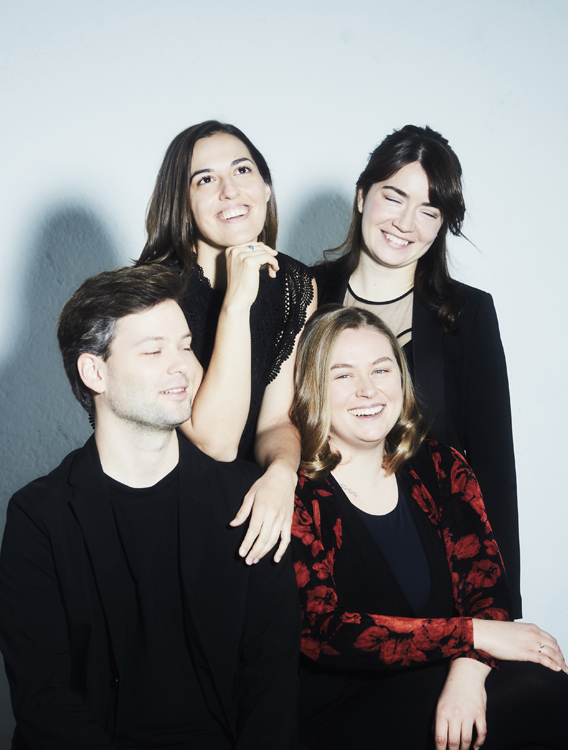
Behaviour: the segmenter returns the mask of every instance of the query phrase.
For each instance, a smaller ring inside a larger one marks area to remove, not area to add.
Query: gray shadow
[[[0,535],[4,527],[6,506],[12,494],[30,481],[54,469],[70,451],[83,444],[92,431],[85,413],[73,396],[62,365],[56,337],[56,323],[61,307],[85,278],[120,264],[119,256],[102,221],[85,206],[66,204],[49,208],[38,222],[38,229],[25,256],[30,259],[20,294],[21,305],[16,345],[0,373],[0,452],[3,468],[0,474]],[[0,748],[9,748],[14,724],[4,670],[0,668]]]
[[[349,227],[352,206],[348,199],[337,191],[329,190],[318,194],[302,206],[296,217],[292,220],[291,227],[285,234],[279,248],[285,253],[294,257],[308,265],[312,265],[323,258],[323,251],[337,246],[345,239]]]

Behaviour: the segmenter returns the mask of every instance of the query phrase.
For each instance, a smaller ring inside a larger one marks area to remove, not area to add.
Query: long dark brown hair
[[[190,207],[190,182],[192,154],[196,141],[220,133],[231,135],[239,139],[248,149],[265,183],[270,187],[271,193],[267,206],[266,220],[258,240],[274,248],[276,243],[278,225],[276,201],[269,168],[263,156],[242,131],[233,125],[213,120],[209,120],[188,128],[176,136],[168,148],[158,174],[154,190],[148,206],[146,219],[147,241],[138,263],[161,262],[170,259],[176,259],[186,275],[191,270],[197,247],[196,231]]]
[[[439,325],[448,331],[455,331],[457,318],[462,306],[457,284],[451,277],[448,269],[446,240],[448,230],[455,236],[462,236],[462,227],[465,214],[465,206],[462,189],[462,169],[457,156],[443,136],[429,127],[406,125],[385,138],[371,154],[366,167],[357,181],[350,227],[345,241],[338,247],[324,252],[325,259],[318,270],[331,280],[349,278],[357,268],[364,243],[362,233],[362,216],[358,208],[358,198],[361,193],[364,200],[373,184],[385,181],[406,165],[416,162],[420,163],[427,175],[429,186],[429,202],[441,212],[443,222],[436,238],[429,249],[418,261],[415,276],[415,292],[426,307],[435,312]]]

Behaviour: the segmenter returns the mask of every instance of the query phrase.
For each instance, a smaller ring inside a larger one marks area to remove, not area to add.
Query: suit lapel
[[[93,436],[78,455],[71,468],[69,481],[74,489],[74,494],[70,504],[80,524],[91,561],[111,639],[116,664],[120,672],[124,653],[124,612],[126,576],[126,566],[105,481],[94,438]]]
[[[444,333],[442,329],[437,323],[433,313],[427,310],[414,294],[413,308],[412,337],[412,347],[414,363],[414,382],[420,402],[430,426],[430,434],[434,434],[440,442],[447,443],[447,434],[445,412],[444,353]]]

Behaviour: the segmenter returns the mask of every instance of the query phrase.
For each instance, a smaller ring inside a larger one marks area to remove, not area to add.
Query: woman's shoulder
[[[457,291],[464,304],[464,310],[468,307],[476,307],[480,305],[493,305],[493,299],[490,293],[475,287],[470,286],[461,282],[455,282]]]
[[[413,471],[425,485],[431,484],[435,480],[438,485],[445,478],[458,466],[468,466],[466,460],[457,449],[431,438],[424,441],[414,456],[405,465],[406,471]]]
[[[348,274],[341,272],[333,262],[322,260],[310,268],[317,285],[318,295],[318,306],[330,303],[342,303],[344,299],[349,278]]]
[[[459,329],[463,337],[471,341],[475,339],[482,343],[487,336],[493,341],[499,334],[499,328],[497,315],[492,295],[486,291],[460,283],[458,288],[462,303],[462,308],[458,320]]]
[[[299,279],[305,283],[309,283],[311,287],[313,275],[312,269],[301,261],[286,254],[279,251],[277,258],[280,268],[283,273],[283,276],[290,278]]]
[[[334,488],[331,479],[331,474],[326,478],[317,480],[309,478],[303,470],[299,470],[298,475],[298,480],[296,490],[296,496],[305,504],[310,504],[315,500],[328,497],[334,496]]]

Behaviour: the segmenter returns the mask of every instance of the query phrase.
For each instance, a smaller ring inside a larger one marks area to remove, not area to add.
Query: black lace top
[[[313,298],[312,277],[309,269],[300,262],[279,252],[278,260],[280,268],[275,279],[270,278],[266,270],[261,271],[259,291],[251,310],[251,331],[252,373],[250,410],[240,443],[238,457],[253,459],[253,449],[258,417],[265,389],[277,376],[282,365],[292,353],[296,337],[303,327],[306,319],[306,310]],[[225,291],[212,289],[200,266],[195,262],[182,303],[182,307],[192,333],[192,347],[201,365],[207,370],[212,354],[218,320]]]

